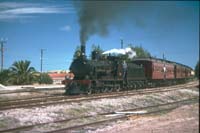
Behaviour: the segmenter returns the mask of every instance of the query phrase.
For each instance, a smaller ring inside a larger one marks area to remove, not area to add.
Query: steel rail
[[[20,98],[9,100],[0,100],[0,105],[5,103],[8,104],[8,102],[12,102],[16,103],[17,102],[29,100],[33,100],[34,102],[34,99],[38,99],[51,98],[49,99],[56,97],[67,97],[66,95],[64,96],[62,95],[64,94],[52,94],[54,95],[41,96],[37,96],[25,98]],[[149,88],[140,89],[138,90],[136,89],[132,90],[128,90],[128,92],[143,91],[150,90],[148,91],[153,90],[165,89],[170,88],[171,90],[171,87],[175,88],[181,86],[190,85],[190,83],[186,83],[188,84],[181,85],[177,85],[165,87]],[[120,94],[125,92],[127,91],[121,91],[119,92],[112,92],[93,94],[90,96],[94,95],[96,96],[101,95],[112,94],[110,93],[114,94],[117,93],[115,94]],[[86,95],[79,95],[77,96],[68,96],[68,97],[81,98],[79,97],[83,97]],[[33,91],[34,93],[34,90]]]

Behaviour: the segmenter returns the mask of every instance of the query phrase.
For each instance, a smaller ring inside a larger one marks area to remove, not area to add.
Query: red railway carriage
[[[169,79],[174,79],[174,65],[172,64],[167,64],[166,71],[166,78]]]
[[[137,64],[143,66],[145,71],[145,75],[147,78],[148,79],[174,79],[174,65],[171,63],[169,63],[163,60],[159,59],[149,58],[147,58],[143,59],[137,59],[133,61]]]
[[[173,79],[174,77],[174,66],[173,64],[169,64],[165,62],[157,61],[152,61],[153,70],[152,71],[152,79]]]
[[[192,69],[186,66],[179,64],[175,64],[175,78],[179,79],[191,77],[192,76],[191,73]]]
[[[192,75],[191,76],[192,70],[193,69],[187,68],[185,69],[186,77],[191,77]]]
[[[184,69],[182,66],[178,65],[176,65],[176,76],[177,80],[179,78],[185,78],[185,74]]]

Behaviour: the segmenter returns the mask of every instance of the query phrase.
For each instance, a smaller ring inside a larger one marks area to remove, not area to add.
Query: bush
[[[9,85],[10,72],[11,74],[10,70],[6,69],[0,72],[0,84],[7,85]]]
[[[42,84],[52,84],[53,82],[52,78],[46,73],[42,73],[41,75],[40,73],[39,79],[39,83]]]

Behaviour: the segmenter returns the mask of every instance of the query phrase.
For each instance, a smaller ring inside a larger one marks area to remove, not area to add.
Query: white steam
[[[117,55],[121,54],[122,55],[126,55],[127,54],[129,58],[134,58],[132,57],[136,56],[136,52],[134,51],[129,47],[128,48],[120,49],[113,49],[103,52],[103,54],[109,54],[114,55],[112,54]]]

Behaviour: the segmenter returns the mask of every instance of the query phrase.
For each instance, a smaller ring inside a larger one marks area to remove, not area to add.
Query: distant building
[[[48,73],[68,73],[70,71],[68,70],[52,70],[50,71],[46,72]]]
[[[62,84],[62,81],[66,79],[64,78],[73,79],[74,76],[71,72],[70,74],[68,70],[51,70],[53,71],[49,71],[47,72],[50,77],[52,78],[53,82],[53,84]]]
[[[48,73],[48,75],[52,78],[53,82],[53,84],[61,84],[63,80],[64,80],[66,75],[68,74],[66,73]]]

